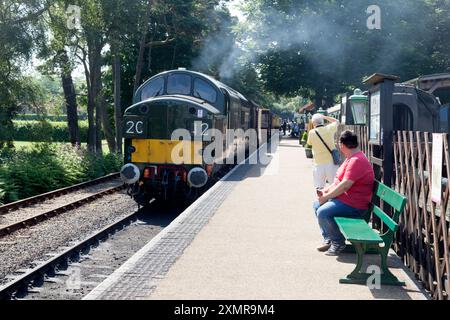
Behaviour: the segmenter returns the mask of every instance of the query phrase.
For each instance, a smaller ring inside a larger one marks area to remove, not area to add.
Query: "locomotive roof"
[[[164,96],[152,97],[151,98],[144,100],[134,104],[126,109],[125,114],[138,106],[145,104],[152,103],[160,101],[171,101],[187,103],[195,106],[203,108],[209,112],[216,114],[221,113],[218,109],[203,100],[193,97],[189,96],[177,95],[168,95]]]
[[[225,84],[217,80],[211,76],[198,72],[189,70],[181,69],[177,69],[175,70],[165,71],[158,74],[152,77],[146,81],[140,86],[136,92],[135,97],[135,102],[138,102],[137,96],[147,84],[156,78],[163,76],[166,76],[170,74],[188,74],[192,76],[196,76],[198,78],[202,78],[208,81],[214,85],[219,92],[223,90],[227,91],[228,94],[244,101],[249,102],[249,101],[244,95]]]

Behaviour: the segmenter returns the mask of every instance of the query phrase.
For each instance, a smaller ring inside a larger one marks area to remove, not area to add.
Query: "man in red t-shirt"
[[[347,130],[342,133],[340,137],[340,148],[346,159],[338,170],[333,184],[321,192],[323,193],[318,192],[319,198],[313,205],[324,240],[323,244],[317,248],[320,251],[326,251],[326,255],[337,255],[345,249],[345,239],[341,233],[333,217],[360,217],[363,212],[368,209],[372,197],[374,180],[374,172],[371,164],[365,155],[358,148],[358,143],[357,136],[352,132]]]

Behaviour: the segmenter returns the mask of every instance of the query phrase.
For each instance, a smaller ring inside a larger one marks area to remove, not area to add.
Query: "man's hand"
[[[318,200],[321,206],[327,202],[328,202],[328,198],[326,196],[322,196],[318,198]]]

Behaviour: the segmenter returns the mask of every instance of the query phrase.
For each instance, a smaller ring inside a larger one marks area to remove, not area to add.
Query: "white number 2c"
[[[127,129],[126,133],[129,134],[143,134],[143,125],[144,125],[143,121],[139,121],[135,122],[133,121],[129,121],[125,124],[127,125]]]

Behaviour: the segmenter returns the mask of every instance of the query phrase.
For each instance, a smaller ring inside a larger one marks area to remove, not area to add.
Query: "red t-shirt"
[[[335,177],[334,186],[345,180],[350,180],[354,182],[351,188],[341,195],[336,198],[342,202],[354,208],[367,210],[372,197],[374,180],[374,172],[371,164],[364,154],[363,152],[358,152],[344,161],[338,170]]]

